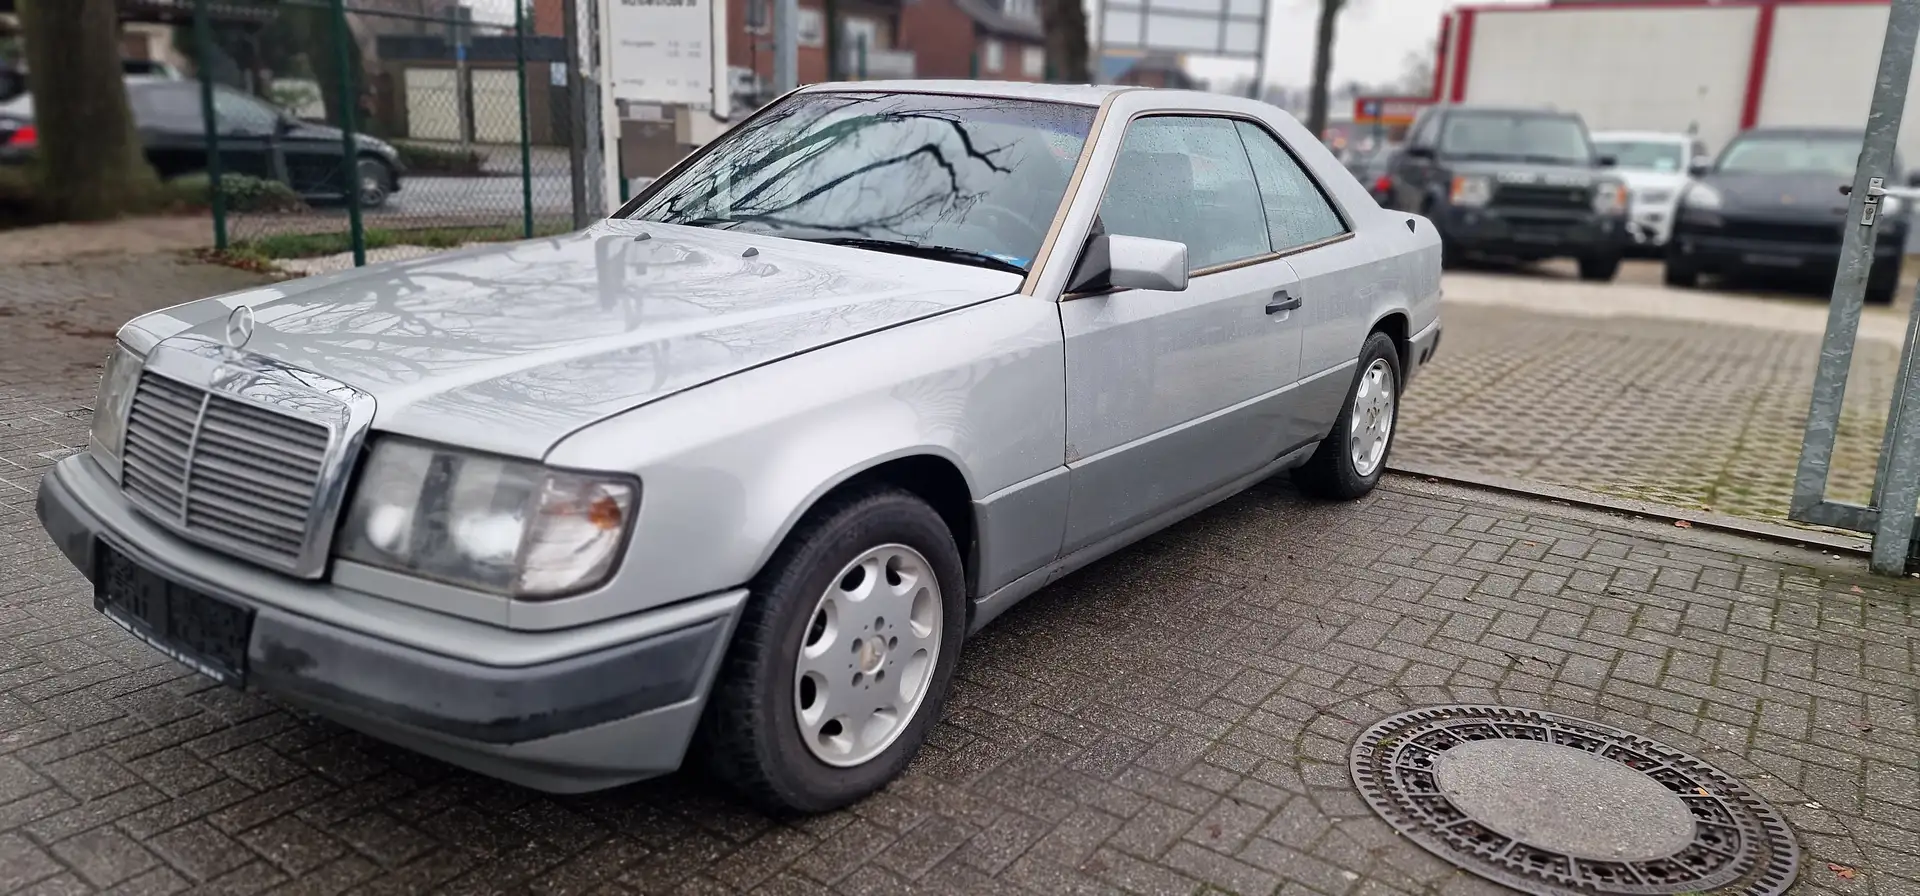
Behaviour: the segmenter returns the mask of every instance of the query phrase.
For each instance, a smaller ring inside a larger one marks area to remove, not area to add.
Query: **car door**
[[[1136,119],[1127,125],[1095,224],[1112,234],[1180,241],[1188,245],[1189,284],[1183,292],[1128,290],[1063,298],[1060,306],[1065,342],[1070,498],[1064,551],[1071,552],[1176,508],[1276,459],[1286,416],[1286,392],[1297,376],[1301,334],[1294,313],[1286,307],[1296,280],[1287,262],[1274,255],[1250,162],[1231,118],[1160,115]]]
[[[129,101],[149,161],[163,178],[208,170],[205,115],[197,82],[162,82],[129,86]],[[228,122],[215,115],[222,172],[270,179],[276,176],[267,135],[237,130]]]
[[[1283,429],[1289,447],[1321,439],[1343,403],[1360,347],[1368,331],[1374,298],[1393,286],[1377,280],[1386,267],[1375,265],[1377,250],[1357,236],[1311,168],[1272,131],[1251,121],[1237,122],[1258,183],[1275,250],[1287,260],[1299,281],[1293,293],[1300,306],[1293,314],[1301,340],[1298,380]]]

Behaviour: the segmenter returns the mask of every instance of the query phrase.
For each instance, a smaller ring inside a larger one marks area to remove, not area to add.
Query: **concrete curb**
[[[1866,557],[1870,554],[1870,540],[1831,532],[1804,529],[1668,505],[1610,497],[1582,490],[1536,482],[1464,472],[1443,466],[1416,462],[1391,461],[1388,467],[1390,472],[1462,486],[1560,502],[1589,509],[1631,515],[1669,523],[1686,522],[1690,528],[1711,530],[1791,546]]]

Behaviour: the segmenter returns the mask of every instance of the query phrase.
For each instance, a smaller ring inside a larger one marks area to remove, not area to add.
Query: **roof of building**
[[[994,0],[954,0],[956,6],[971,18],[983,29],[992,33],[1034,41],[1044,41],[1044,25],[1036,18],[1027,18],[1008,15]]]
[[[850,91],[952,94],[1072,103],[1084,105],[1099,105],[1113,92],[1129,88],[1119,85],[1059,84],[1023,82],[924,79],[880,81],[830,82],[811,85],[805,89],[810,92],[842,90]]]

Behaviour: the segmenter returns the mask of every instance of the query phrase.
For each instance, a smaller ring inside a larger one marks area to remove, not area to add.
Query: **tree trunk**
[[[1087,18],[1081,0],[1042,0],[1040,6],[1045,36],[1045,50],[1048,66],[1054,78],[1065,83],[1087,83],[1092,82]]]
[[[38,138],[37,169],[47,213],[60,220],[102,220],[147,205],[155,195],[156,176],[146,161],[134,123],[121,71],[117,3],[113,0],[26,0],[17,7],[26,46]]]
[[[1314,64],[1310,92],[1307,128],[1317,137],[1321,137],[1327,125],[1330,87],[1329,82],[1337,20],[1345,0],[1321,0],[1321,10],[1315,40]]]

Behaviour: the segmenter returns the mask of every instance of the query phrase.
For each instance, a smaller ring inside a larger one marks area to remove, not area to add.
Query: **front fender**
[[[579,624],[740,586],[755,575],[815,502],[856,475],[892,460],[917,455],[939,458],[957,468],[976,499],[1059,468],[1064,461],[1064,364],[1056,305],[1032,297],[1010,296],[816,350],[686,391],[596,424],[561,441],[546,457],[555,466],[629,471],[642,481],[640,506],[627,556],[607,587],[588,595],[530,608],[512,618],[515,626]]]

